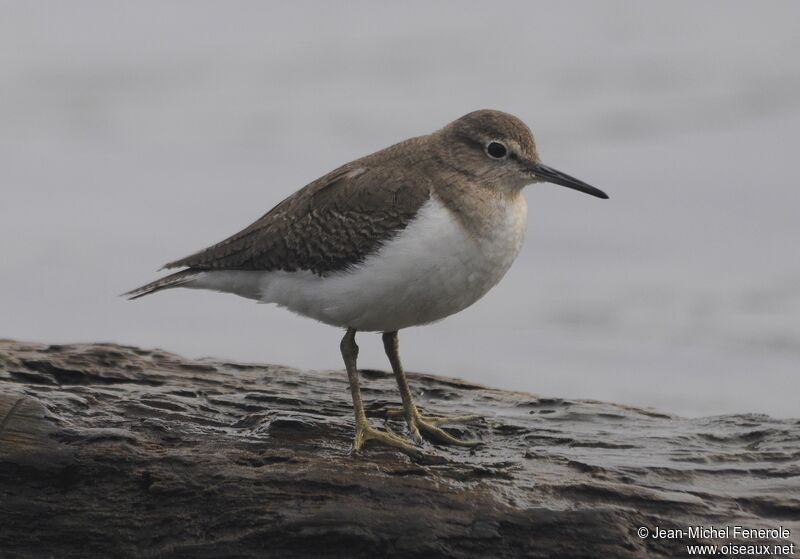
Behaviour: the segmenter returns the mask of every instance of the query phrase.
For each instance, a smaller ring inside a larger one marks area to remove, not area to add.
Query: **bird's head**
[[[548,182],[571,188],[601,198],[609,198],[604,192],[542,163],[538,154],[532,132],[525,123],[513,115],[493,110],[479,110],[468,114],[449,124],[435,135],[441,142],[443,161],[450,167],[473,178],[479,183],[490,186],[520,189],[525,185],[537,182]]]

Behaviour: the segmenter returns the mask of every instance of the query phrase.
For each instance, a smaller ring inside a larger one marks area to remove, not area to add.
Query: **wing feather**
[[[251,225],[221,242],[194,254],[167,264],[165,268],[186,267],[197,270],[281,270],[288,271],[307,270],[322,275],[346,269],[361,262],[395,234],[405,228],[430,196],[429,179],[423,172],[411,172],[403,165],[373,165],[367,159],[348,164],[311,183],[287,198]]]

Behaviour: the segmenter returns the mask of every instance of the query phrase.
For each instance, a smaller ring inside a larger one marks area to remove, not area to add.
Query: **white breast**
[[[487,234],[479,238],[470,235],[447,208],[434,198],[428,201],[409,225],[375,254],[353,269],[321,277],[309,272],[255,272],[229,271],[207,272],[190,286],[232,292],[285,307],[299,314],[339,327],[351,327],[363,331],[391,331],[435,321],[460,311],[477,301],[502,278],[516,257],[523,241],[527,209],[521,196],[514,201],[499,201]]]

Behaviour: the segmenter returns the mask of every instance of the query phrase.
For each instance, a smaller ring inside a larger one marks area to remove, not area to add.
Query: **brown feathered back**
[[[167,264],[164,268],[187,267],[197,270],[236,270],[287,271],[308,270],[320,275],[346,269],[361,262],[412,220],[418,210],[430,196],[430,173],[426,173],[425,150],[414,149],[414,145],[426,142],[426,136],[409,140],[345,165],[313,182],[290,196],[248,227],[225,240],[195,254]]]

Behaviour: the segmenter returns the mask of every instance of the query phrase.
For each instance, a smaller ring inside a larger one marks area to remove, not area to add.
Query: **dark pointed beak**
[[[606,193],[582,181],[543,164],[539,163],[535,163],[529,168],[535,178],[586,193],[599,198],[608,199],[609,197]]]

